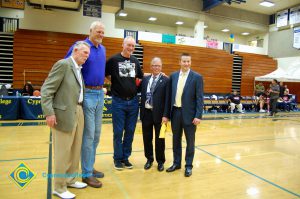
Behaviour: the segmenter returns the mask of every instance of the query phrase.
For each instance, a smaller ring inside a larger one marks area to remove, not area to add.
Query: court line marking
[[[224,142],[219,143],[207,144],[201,144],[194,147],[212,146],[222,145],[231,144],[236,144],[250,142],[258,142],[263,141],[278,140],[289,139],[297,137],[296,138],[298,137],[296,136],[292,136],[294,137],[288,137],[272,138],[259,139],[249,140],[238,141]]]
[[[285,188],[270,181],[249,171],[224,159],[209,152],[201,148],[196,146],[195,148],[207,154],[224,162],[238,169],[239,170],[240,170],[261,180],[270,184],[284,191],[300,198],[300,194],[298,194]]]
[[[273,140],[290,139],[295,137],[283,137],[281,138],[273,138],[258,140],[260,139],[255,140],[251,140],[237,141],[228,142],[220,143],[196,145],[195,147],[212,146],[222,145],[229,144],[236,144],[248,142],[255,142],[264,141]],[[19,161],[34,160],[46,159],[49,157],[37,157],[35,158],[23,158],[13,159],[1,160],[0,158],[0,163],[3,162]],[[96,153],[96,155],[110,155],[114,153],[112,152],[103,152],[99,153]],[[131,152],[142,152],[145,150],[134,150]],[[166,150],[169,150],[173,148],[171,148],[166,148]],[[171,134],[170,135],[171,137]]]
[[[49,145],[48,160],[48,174],[52,174],[52,142],[53,144],[52,139],[53,141],[52,137],[53,133],[52,135],[52,130],[50,129],[49,141]],[[48,177],[47,182],[47,199],[51,199],[52,197],[52,178],[50,177]]]

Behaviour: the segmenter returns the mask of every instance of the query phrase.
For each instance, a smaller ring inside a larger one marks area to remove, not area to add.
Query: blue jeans
[[[128,159],[131,154],[133,138],[137,121],[138,116],[139,102],[137,96],[130,100],[124,100],[118,97],[114,96],[112,98],[112,111],[113,133],[113,137],[114,155],[113,157],[115,161],[129,160]],[[122,134],[125,130],[124,135]]]
[[[102,121],[102,117],[104,102],[104,94],[103,90],[99,90],[85,89],[83,105],[84,119],[84,128],[81,152],[81,161],[82,173],[87,177],[92,176],[95,161],[96,149],[98,145],[100,137]]]

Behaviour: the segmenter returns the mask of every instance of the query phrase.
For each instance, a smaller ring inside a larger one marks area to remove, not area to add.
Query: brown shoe
[[[95,178],[96,177],[90,176],[91,177],[84,178],[81,180],[89,186],[94,188],[98,188],[102,187],[102,183]]]
[[[94,168],[93,170],[93,176],[97,178],[103,178],[104,177],[104,173],[96,170]]]

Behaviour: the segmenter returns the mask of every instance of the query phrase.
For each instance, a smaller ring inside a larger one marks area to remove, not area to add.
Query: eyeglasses
[[[161,67],[161,65],[150,65],[153,67]]]

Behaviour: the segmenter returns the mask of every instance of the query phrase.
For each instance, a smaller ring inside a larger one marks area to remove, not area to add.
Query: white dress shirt
[[[80,90],[80,95],[78,101],[78,103],[82,103],[83,101],[83,92],[82,77],[81,72],[82,66],[79,66],[76,62],[72,56],[71,57],[71,58],[75,66],[77,72],[77,76],[79,80],[80,86],[81,87]]]

